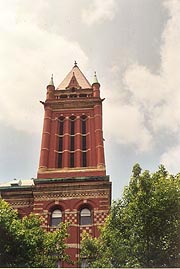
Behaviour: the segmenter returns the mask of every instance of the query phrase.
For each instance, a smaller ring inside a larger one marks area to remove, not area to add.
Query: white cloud
[[[152,139],[151,135],[148,130],[144,127],[144,119],[143,115],[139,111],[136,106],[129,105],[125,105],[117,106],[117,104],[106,104],[106,108],[104,112],[105,118],[106,119],[105,123],[106,135],[110,137],[115,142],[121,144],[134,144],[139,151],[144,151],[149,150],[150,146],[152,143]]]
[[[107,20],[113,20],[114,16],[115,16],[116,6],[116,1],[114,0],[94,0],[89,3],[91,3],[87,9],[82,10],[82,20],[89,26],[94,24],[97,23],[103,22]]]
[[[180,149],[180,145],[176,145],[178,146],[170,148],[165,152],[163,153],[160,159],[160,163],[162,163],[170,173],[174,173],[172,174],[179,172],[179,163]]]
[[[132,96],[132,99],[137,103],[135,104],[141,105],[147,108],[148,109],[152,108],[160,104],[166,100],[166,93],[168,90],[165,83],[163,78],[160,76],[152,74],[145,66],[141,66],[137,64],[134,64],[127,69],[124,76],[124,82],[128,88],[131,92]]]
[[[127,68],[124,74],[123,83],[124,81],[125,88],[129,93],[129,107],[125,108],[126,113],[124,113],[124,106],[119,106],[114,114],[119,115],[116,120],[119,124],[119,132],[116,127],[113,134],[117,136],[117,140],[121,143],[131,143],[137,145],[140,150],[147,150],[152,147],[154,141],[158,142],[158,134],[165,130],[169,133],[180,133],[180,91],[179,87],[180,83],[179,67],[180,65],[180,1],[171,1],[166,2],[165,6],[168,8],[170,15],[170,19],[169,19],[162,35],[161,56],[161,66],[158,74],[154,74],[146,67],[135,63]],[[136,140],[129,136],[130,133],[137,137]],[[121,126],[122,120],[123,116],[124,123]],[[131,125],[131,131],[129,128]],[[137,129],[139,131],[139,137]]]
[[[0,30],[1,34],[0,53],[0,74],[1,94],[0,103],[1,109],[0,120],[6,122],[7,125],[11,125],[17,129],[33,132],[41,128],[43,108],[39,103],[39,100],[44,100],[46,92],[46,85],[49,81],[51,74],[54,73],[56,87],[59,84],[71,67],[68,65],[75,59],[80,59],[82,67],[86,65],[88,59],[78,43],[68,41],[62,36],[42,30],[36,22],[30,21],[17,20],[16,13],[17,5],[2,5],[0,11]]]

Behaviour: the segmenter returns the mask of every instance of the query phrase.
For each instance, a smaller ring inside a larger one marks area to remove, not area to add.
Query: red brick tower
[[[44,230],[53,231],[61,221],[65,221],[69,222],[69,236],[67,244],[68,248],[67,251],[71,258],[75,262],[73,266],[61,262],[61,267],[78,267],[78,259],[80,251],[80,243],[84,230],[94,237],[99,235],[99,227],[103,224],[108,214],[111,200],[111,183],[106,175],[104,156],[103,138],[102,129],[102,100],[100,94],[100,85],[95,74],[92,86],[84,76],[75,62],[75,65],[56,90],[52,78],[47,88],[47,93],[45,102],[41,102],[44,106],[45,113],[40,156],[40,161],[37,178],[29,181],[14,181],[0,187],[0,195],[15,208],[17,208],[21,216],[29,214],[31,212],[42,216],[44,220],[43,224]]]
[[[100,97],[100,85],[96,77],[92,86],[90,84],[75,63],[74,67],[58,87],[55,89],[52,78],[47,88],[47,96],[44,105],[45,112],[40,159],[40,164],[38,172],[38,178],[61,178],[83,176],[106,176],[105,166],[102,129],[102,100]]]
[[[95,73],[93,85],[89,83],[75,62],[74,66],[70,72],[56,89],[52,77],[47,89],[46,101],[43,103],[45,112],[41,146],[40,161],[37,178],[34,183],[38,188],[36,205],[33,210],[42,215],[42,204],[45,220],[44,224],[47,229],[53,230],[59,221],[70,221],[70,226],[69,230],[70,236],[68,242],[68,252],[74,261],[78,261],[80,241],[84,230],[92,235],[97,237],[99,234],[98,226],[103,224],[109,209],[111,197],[111,184],[106,173],[104,155],[102,127],[102,103],[103,99],[100,98],[100,86]],[[41,198],[42,192],[47,194]],[[53,217],[59,214],[59,219]]]

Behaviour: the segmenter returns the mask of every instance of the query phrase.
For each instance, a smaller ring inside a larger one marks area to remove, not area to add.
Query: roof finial
[[[95,83],[99,83],[97,78],[96,71],[94,72],[93,85]]]
[[[54,86],[53,78],[53,74],[52,73],[50,81],[48,85],[49,86]]]
[[[75,59],[74,66],[75,67],[77,67],[77,63]]]

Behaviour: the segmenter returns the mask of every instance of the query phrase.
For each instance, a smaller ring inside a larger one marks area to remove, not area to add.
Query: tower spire
[[[47,86],[46,89],[47,87],[47,91],[46,98],[49,99],[53,99],[54,95],[54,93],[53,93],[55,89],[54,83],[53,80],[53,75],[52,73],[50,81]]]
[[[48,85],[49,86],[54,86],[53,75],[52,73],[50,81]]]
[[[93,91],[93,96],[96,97],[100,97],[100,83],[98,81],[97,77],[96,72],[94,72],[94,76],[92,85]]]
[[[97,77],[96,71],[94,72],[93,83],[92,84],[98,83],[99,84]]]

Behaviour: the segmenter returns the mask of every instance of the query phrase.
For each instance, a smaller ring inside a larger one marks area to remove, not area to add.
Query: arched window
[[[92,220],[91,211],[87,208],[83,208],[80,212],[80,225],[88,225],[92,224]]]
[[[75,116],[71,116],[70,119],[70,168],[73,168],[74,166],[74,158],[75,142],[75,121],[76,117]]]
[[[58,209],[56,209],[52,211],[51,216],[51,221],[50,225],[53,226],[58,226],[58,223],[59,225],[62,221],[62,211]]]
[[[85,129],[87,129],[86,125],[86,121],[87,117],[84,115],[82,116],[81,117],[81,125],[82,141],[81,140],[82,148],[82,167],[86,167],[87,165],[87,158],[86,153],[87,147],[86,134],[87,130]]]
[[[62,156],[63,144],[63,140],[64,124],[64,117],[60,117],[59,120],[59,137],[58,150],[59,154],[58,152],[58,168],[62,168]]]

